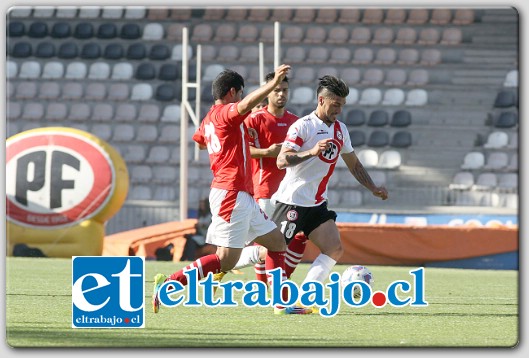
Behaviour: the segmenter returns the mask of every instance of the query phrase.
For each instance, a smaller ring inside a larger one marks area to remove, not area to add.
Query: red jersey
[[[193,136],[193,140],[199,144],[207,146],[210,160],[210,167],[213,172],[213,179],[211,187],[214,188],[229,190],[244,191],[253,195],[252,179],[251,158],[249,149],[247,129],[244,123],[244,119],[252,112],[242,115],[238,114],[237,103],[224,104],[213,105],[202,121],[199,127]]]
[[[265,108],[252,113],[245,121],[247,128],[253,128],[257,131],[258,135],[257,139],[250,138],[250,145],[259,148],[267,148],[276,143],[282,143],[285,139],[288,129],[299,118],[289,111],[285,111],[282,117],[278,118],[273,115]],[[278,169],[275,157],[265,157],[261,158],[252,158],[254,197],[256,199],[269,199],[275,193],[278,188],[280,183],[284,176],[286,171]]]

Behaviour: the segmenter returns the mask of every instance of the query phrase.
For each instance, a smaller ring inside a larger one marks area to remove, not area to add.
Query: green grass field
[[[519,338],[518,271],[469,270],[432,268],[426,268],[426,300],[430,306],[423,308],[395,308],[388,305],[380,309],[370,305],[355,309],[344,304],[336,317],[325,318],[317,314],[280,316],[273,315],[271,308],[248,308],[242,305],[236,308],[190,308],[179,306],[175,308],[162,308],[158,314],[152,313],[150,302],[153,275],[158,272],[169,274],[184,266],[184,263],[146,261],[146,300],[145,329],[72,329],[71,259],[36,259],[7,257],[6,262],[6,342],[13,347],[321,347],[511,347],[517,344]],[[375,277],[375,289],[384,289],[394,280],[412,281],[409,271],[412,267],[369,266]],[[252,268],[246,268],[243,275],[228,275],[224,280],[234,279],[249,280],[254,279]],[[304,264],[299,266],[291,279],[300,283],[310,265]],[[334,271],[341,273],[347,266],[338,265]]]

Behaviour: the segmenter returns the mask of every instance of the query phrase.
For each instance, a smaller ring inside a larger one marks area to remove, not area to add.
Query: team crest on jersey
[[[286,215],[286,216],[289,221],[293,221],[297,220],[298,216],[298,212],[295,210],[289,210]]]
[[[341,132],[342,131],[337,131],[336,134],[337,139],[341,141],[343,140],[343,136]]]

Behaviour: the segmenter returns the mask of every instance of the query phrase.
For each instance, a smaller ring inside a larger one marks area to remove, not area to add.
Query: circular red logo
[[[42,228],[57,228],[69,226],[92,217],[105,207],[114,190],[115,171],[109,156],[98,144],[81,135],[56,130],[29,132],[6,142],[6,205],[8,220],[20,225]]]
[[[297,220],[298,216],[298,214],[296,210],[289,210],[286,215],[286,216],[289,221],[293,221]]]

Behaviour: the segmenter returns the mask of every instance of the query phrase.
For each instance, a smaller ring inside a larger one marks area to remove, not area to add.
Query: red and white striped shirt
[[[277,191],[272,197],[273,202],[278,201],[282,203],[307,207],[317,206],[327,199],[327,189],[328,183],[341,153],[352,153],[354,149],[351,144],[350,137],[345,125],[337,120],[329,127],[313,113],[301,118],[290,127],[283,145],[296,151],[301,152],[312,148],[322,139],[331,138],[331,148],[325,152],[296,165],[286,168],[286,173]]]
[[[210,167],[213,172],[213,180],[211,186],[213,188],[248,192],[249,194],[253,195],[251,158],[249,149],[247,128],[244,123],[244,119],[251,113],[249,112],[243,115],[238,114],[237,103],[224,104],[213,105],[201,123],[199,127],[193,136],[193,140],[199,144],[207,146],[210,160]]]

